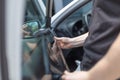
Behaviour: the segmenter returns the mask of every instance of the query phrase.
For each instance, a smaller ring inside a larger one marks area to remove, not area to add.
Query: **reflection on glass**
[[[21,28],[22,36],[23,34],[22,41],[22,80],[41,80],[41,77],[43,77],[45,71],[44,70],[43,56],[42,49],[41,50],[42,46],[40,45],[41,43],[41,37],[37,38],[34,37],[34,33],[40,29],[42,25],[43,27],[45,23],[45,16],[41,8],[41,6],[36,6],[40,4],[39,3],[38,0],[26,0],[26,5],[24,17],[24,23]]]
[[[26,23],[22,26],[23,38],[26,38],[33,37],[34,33],[39,30],[38,22],[28,22]]]
[[[40,78],[44,75],[44,64],[42,60],[43,60],[43,56],[41,48],[42,48],[42,47],[39,42],[40,42],[41,39],[39,38],[34,38],[30,39],[24,39],[22,43],[24,44],[22,44],[23,58],[22,68],[23,72],[22,70],[23,80],[36,80]]]
[[[61,49],[55,44],[54,45],[51,49],[51,47],[50,43],[48,45],[47,47],[46,45],[46,50],[45,48],[44,50],[48,51],[47,52],[48,56],[49,60],[48,58],[50,64],[49,66],[45,66],[46,61],[45,63],[44,59],[45,61],[44,57],[45,59],[44,55],[45,56],[44,54],[42,42],[41,40],[43,40],[43,37],[39,37],[37,38],[31,38],[23,39],[22,44],[23,62],[22,60],[22,74],[23,80],[50,80],[51,76],[55,75],[59,76],[56,78],[59,78],[62,74],[64,71],[64,70],[68,69],[68,68],[65,61],[63,56],[62,53]],[[50,69],[50,73],[52,74],[49,75],[45,74],[46,68],[49,69]],[[48,34],[49,35],[45,37],[44,35],[44,37],[48,40],[47,42],[49,42],[49,39],[50,41],[50,35]]]

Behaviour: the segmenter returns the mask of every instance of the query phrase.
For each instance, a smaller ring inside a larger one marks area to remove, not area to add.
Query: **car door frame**
[[[93,0],[73,0],[72,2],[65,7],[60,11],[53,16],[51,20],[51,26],[53,29],[54,31],[60,23],[70,15],[77,10],[89,2]]]
[[[7,60],[6,51],[5,38],[5,0],[1,0],[0,3],[0,11],[1,9],[0,18],[0,26],[1,24],[0,35],[1,39],[0,40],[0,80],[8,80],[8,67]]]

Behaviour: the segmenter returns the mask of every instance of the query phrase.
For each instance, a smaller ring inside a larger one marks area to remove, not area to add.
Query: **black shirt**
[[[92,66],[93,68],[94,64],[104,56],[113,42],[116,38],[118,34],[120,31],[120,0],[94,0],[94,5],[92,14],[92,18],[91,23],[89,29],[89,35],[85,42],[84,47],[84,51],[85,51],[81,65],[82,70],[89,70]]]

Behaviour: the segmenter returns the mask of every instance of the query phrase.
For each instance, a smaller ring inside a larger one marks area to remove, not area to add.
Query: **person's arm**
[[[84,34],[77,37],[72,38],[62,37],[61,38],[55,37],[56,42],[58,43],[61,48],[65,49],[77,47],[83,46],[84,42],[86,39],[88,35],[88,32]]]
[[[120,35],[119,33],[118,37],[110,48],[106,55],[90,70],[88,71],[76,71],[71,73],[66,71],[65,70],[63,77],[62,75],[62,80],[115,80],[120,77]]]
[[[96,64],[97,65],[93,67],[89,72],[90,76],[94,78],[91,80],[114,80],[119,77],[120,77],[120,35],[119,33],[118,37],[113,44],[107,53],[108,54],[104,57],[103,58],[103,59]]]
[[[73,38],[72,39],[73,46],[76,47],[83,46],[84,43],[88,35],[88,32],[80,36]]]

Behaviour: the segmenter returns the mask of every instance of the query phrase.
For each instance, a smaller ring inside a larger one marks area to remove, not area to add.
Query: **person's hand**
[[[72,73],[65,71],[62,77],[62,80],[91,80],[88,74],[88,72],[80,71],[72,72]]]
[[[59,46],[63,49],[68,49],[73,47],[72,44],[72,39],[67,37],[63,37],[59,38],[58,37],[54,37],[55,40]]]

